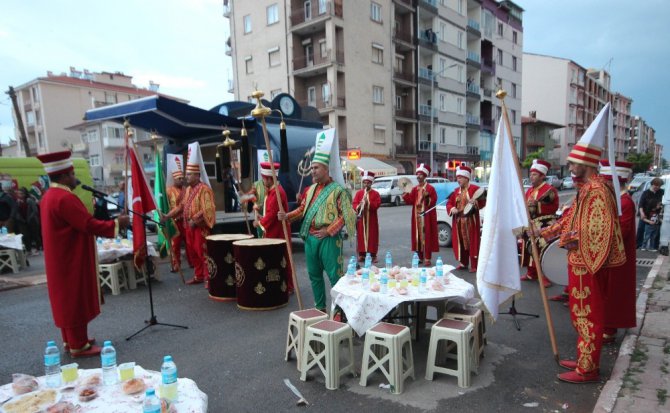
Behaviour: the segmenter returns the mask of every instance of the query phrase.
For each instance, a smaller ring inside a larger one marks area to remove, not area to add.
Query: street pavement
[[[664,257],[651,252],[638,252],[639,328],[620,333],[615,344],[606,346],[602,354],[600,383],[575,385],[559,382],[555,375],[560,372],[553,357],[538,285],[531,282],[522,282],[523,296],[516,300],[517,311],[539,314],[540,318],[517,316],[522,331],[517,331],[511,316],[501,315],[495,324],[488,324],[488,345],[478,375],[473,375],[471,388],[461,390],[453,377],[437,375],[432,382],[424,379],[429,330],[425,331],[413,345],[416,380],[407,380],[403,395],[393,395],[379,385],[384,383],[380,376],[374,376],[365,388],[358,385],[358,378],[343,376],[340,389],[332,391],[325,390],[323,377],[312,370],[306,383],[301,381],[294,361],[283,361],[288,313],[298,309],[296,297],[292,296],[287,307],[269,312],[241,311],[234,304],[210,301],[203,286],[184,286],[176,274],[169,274],[166,261],[159,262],[160,281],[153,283],[154,309],[159,322],[189,326],[187,330],[155,325],[127,342],[127,337],[143,327],[150,314],[148,289],[142,286],[117,296],[107,294],[102,314],[91,323],[89,331],[98,341],[113,340],[120,362],[135,361],[147,369],[159,370],[163,355],[171,354],[177,363],[180,376],[192,378],[209,397],[209,412],[299,411],[304,409],[339,412],[370,407],[390,412],[427,411],[497,412],[536,411],[542,412],[651,411],[645,408],[653,405],[655,411],[667,411],[667,381],[670,322],[665,312],[670,304],[670,286],[666,287],[669,265]],[[31,257],[31,267],[17,275],[7,274],[0,275],[0,327],[3,332],[0,383],[9,382],[14,372],[43,375],[42,356],[45,341],[61,337],[51,318],[41,256]],[[409,207],[384,207],[380,210],[381,230],[380,256],[390,249],[395,262],[407,265],[410,259]],[[560,358],[574,357],[576,336],[569,320],[568,309],[559,303],[550,303]],[[294,240],[295,262],[303,300],[307,308],[314,304],[306,272],[302,241]],[[306,407],[296,407],[297,398],[283,385],[287,377],[301,392],[310,404]],[[76,360],[82,368],[99,368],[99,358]],[[356,367],[359,372],[363,339],[355,340]],[[444,247],[440,253],[446,263],[454,264],[453,251]],[[474,284],[475,275],[459,271],[457,275]],[[562,286],[553,286],[547,292],[549,296],[560,293]],[[345,242],[345,255],[354,253],[353,243]],[[70,362],[66,354],[62,363]]]

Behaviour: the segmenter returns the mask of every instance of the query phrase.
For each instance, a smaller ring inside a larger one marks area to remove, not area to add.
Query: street
[[[284,353],[288,313],[298,309],[296,297],[291,295],[288,307],[272,311],[240,311],[234,303],[211,301],[202,285],[183,286],[178,276],[169,273],[167,261],[159,264],[160,280],[152,285],[155,313],[159,322],[187,325],[187,330],[155,325],[129,341],[124,339],[141,328],[150,315],[148,289],[142,286],[116,296],[106,295],[102,314],[90,324],[89,333],[101,344],[103,340],[112,340],[117,350],[118,363],[133,361],[147,369],[159,370],[163,355],[172,355],[179,369],[179,376],[193,379],[208,396],[210,412],[300,411],[306,409],[333,412],[359,410],[365,407],[388,412],[426,411],[507,412],[524,410],[525,403],[537,403],[538,411],[586,412],[592,410],[603,384],[609,376],[622,336],[620,331],[616,344],[604,346],[601,363],[602,384],[573,385],[559,382],[555,377],[560,370],[553,358],[538,283],[522,282],[523,296],[515,301],[518,312],[539,314],[540,318],[517,316],[522,330],[517,332],[511,315],[501,315],[495,325],[487,322],[488,345],[478,374],[472,376],[472,387],[465,389],[459,388],[454,377],[437,374],[432,382],[424,379],[429,330],[425,330],[413,347],[416,380],[407,379],[403,395],[394,395],[379,387],[383,376],[375,375],[364,388],[358,385],[358,378],[342,377],[339,391],[325,390],[323,376],[313,369],[307,382],[300,381],[294,360],[284,362]],[[42,359],[45,341],[54,339],[61,345],[60,332],[53,324],[45,284],[1,291],[2,312],[0,316],[3,355],[0,359],[0,383],[10,383],[12,373],[43,374]],[[380,209],[380,260],[389,249],[395,263],[408,266],[410,259],[410,206],[384,207]],[[560,303],[549,302],[561,358],[574,358],[576,334],[570,324],[568,309]],[[306,272],[302,241],[294,240],[294,256],[303,302],[306,308],[314,306],[311,289]],[[296,407],[297,399],[282,382],[287,377],[302,393],[310,406]],[[100,358],[77,359],[80,368],[100,368]],[[360,371],[363,339],[355,339],[356,370]],[[455,264],[452,249],[444,248],[439,252],[446,264]],[[650,269],[646,263],[637,267],[638,287]],[[345,244],[345,263],[354,251],[354,240],[352,236]],[[474,284],[476,275],[457,270],[456,275]],[[546,291],[549,296],[559,294],[563,286],[553,286]],[[638,258],[656,258],[654,253],[638,252]],[[562,203],[575,192],[565,191],[560,193]],[[187,270],[184,277],[190,278],[192,270]],[[69,363],[69,357],[64,355],[63,364]]]

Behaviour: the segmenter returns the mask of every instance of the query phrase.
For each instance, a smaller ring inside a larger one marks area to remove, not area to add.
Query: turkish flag
[[[152,193],[149,189],[145,175],[134,148],[128,148],[128,156],[131,162],[131,168],[132,198],[130,203],[130,207],[135,213],[132,221],[134,264],[138,270],[142,269],[147,255],[146,234],[144,224],[144,220],[136,214],[140,214],[144,216],[157,209],[155,201]]]

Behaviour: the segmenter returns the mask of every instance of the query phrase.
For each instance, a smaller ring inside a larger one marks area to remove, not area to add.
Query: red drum
[[[271,310],[287,305],[289,296],[287,282],[289,263],[286,253],[286,241],[279,239],[251,239],[233,242],[235,258],[237,304],[240,309],[249,310]]]
[[[244,234],[218,234],[206,236],[207,248],[206,262],[210,278],[209,285],[209,298],[218,301],[232,301],[236,300],[235,272],[235,263],[233,249],[233,242],[253,238],[253,236]]]
[[[552,283],[565,286],[568,286],[568,274],[567,265],[568,261],[567,256],[568,251],[566,249],[559,247],[558,239],[550,243],[547,247],[542,250],[541,257],[541,266],[544,274]]]

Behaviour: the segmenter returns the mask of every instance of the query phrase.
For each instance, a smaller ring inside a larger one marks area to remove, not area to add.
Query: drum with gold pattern
[[[270,310],[285,306],[288,302],[288,289],[287,282],[289,263],[286,253],[286,241],[279,239],[250,239],[233,242],[233,246],[235,258],[237,304],[240,309],[251,310]]]
[[[568,260],[567,256],[568,252],[566,249],[559,247],[559,240],[557,239],[550,243],[541,251],[541,265],[543,273],[552,283],[565,286],[568,286],[568,272],[567,268]]]
[[[214,300],[219,301],[236,301],[235,271],[235,262],[233,248],[233,242],[253,238],[253,236],[244,234],[218,234],[206,236],[207,248],[206,262],[210,278],[209,285],[209,297]]]

